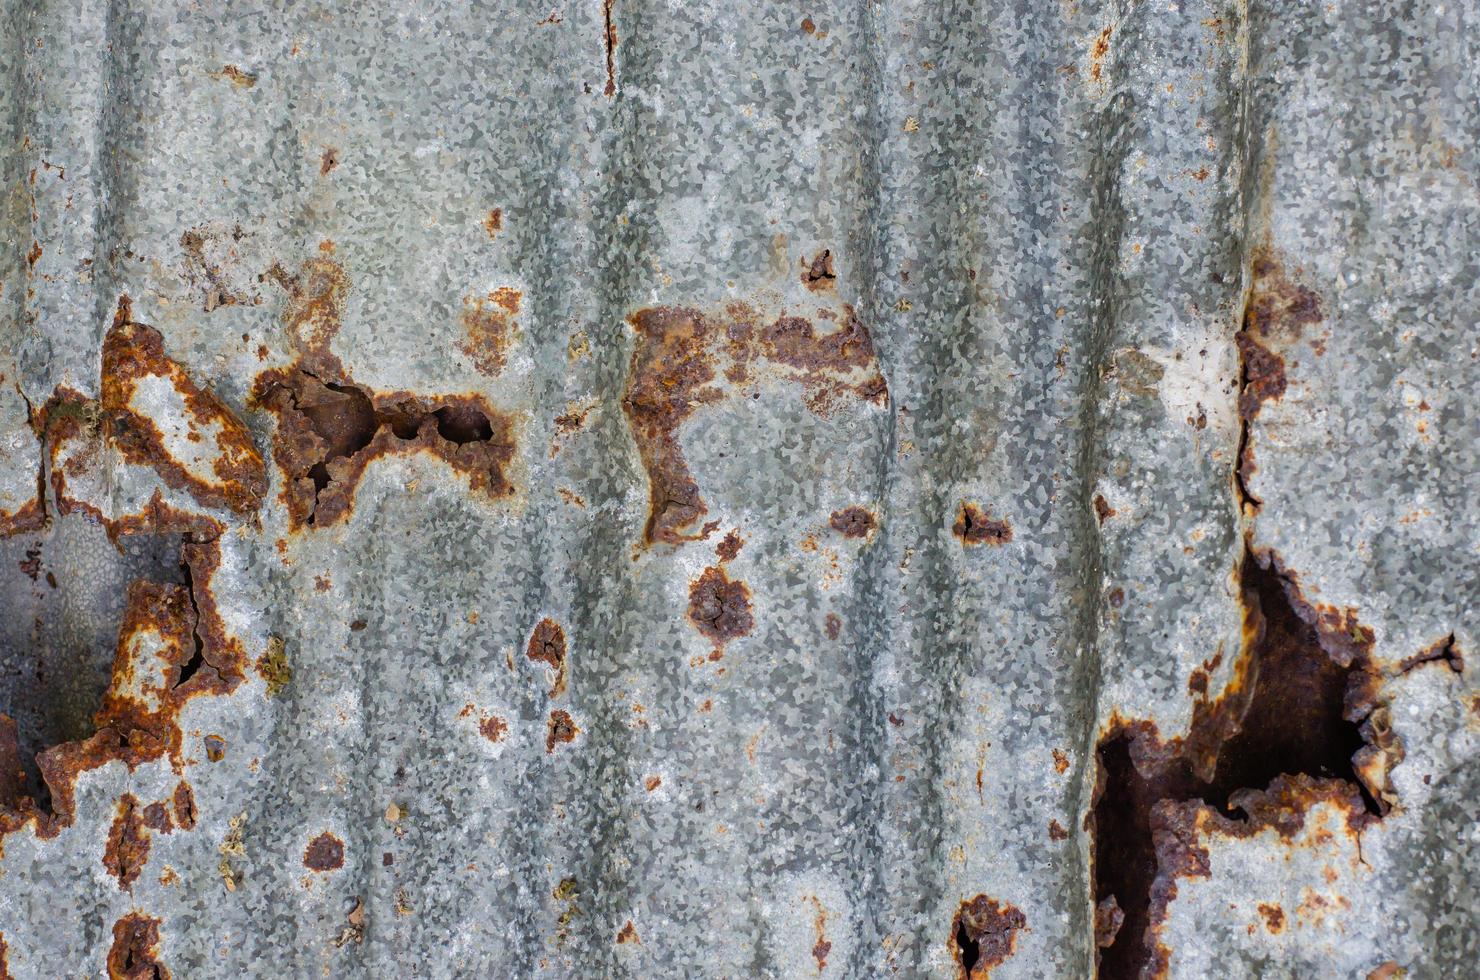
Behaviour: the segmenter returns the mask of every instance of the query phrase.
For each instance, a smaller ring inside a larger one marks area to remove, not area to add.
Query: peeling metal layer
[[[0,1],[0,976],[1119,976],[1458,977],[1479,962],[1480,685],[1475,674],[1480,545],[1476,451],[1480,300],[1480,14],[1469,4],[1236,2],[731,5],[714,2],[300,4]]]

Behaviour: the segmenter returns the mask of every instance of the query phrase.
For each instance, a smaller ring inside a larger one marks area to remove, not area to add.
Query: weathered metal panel
[[[4,250],[0,254],[0,712],[0,830],[0,934],[9,975],[820,976],[1469,976],[1480,953],[1474,823],[1480,702],[1472,665],[1476,571],[1477,71],[1474,5],[1239,3],[525,3],[287,4],[6,1],[0,38]]]

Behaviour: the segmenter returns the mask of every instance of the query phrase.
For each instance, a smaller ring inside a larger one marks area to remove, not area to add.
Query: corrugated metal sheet
[[[4,2],[0,32],[4,340],[0,365],[0,707],[15,723],[0,729],[0,934],[9,976],[816,976],[1472,976],[1479,953],[1476,606],[1480,67],[1474,4],[1144,3],[307,3]]]

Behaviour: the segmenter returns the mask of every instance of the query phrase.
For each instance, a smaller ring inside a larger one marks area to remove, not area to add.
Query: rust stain
[[[964,500],[960,502],[956,520],[951,531],[963,544],[968,546],[982,544],[997,546],[1010,542],[1013,536],[1011,525],[1006,519],[996,520],[978,504]]]
[[[820,901],[814,896],[812,900],[816,910],[814,921],[815,942],[811,952],[813,957],[817,964],[817,971],[820,976],[826,968],[827,958],[832,948],[832,943],[828,940],[826,932],[827,914]]]
[[[1109,53],[1110,47],[1109,43],[1113,32],[1113,25],[1107,25],[1099,34],[1092,45],[1089,74],[1092,80],[1096,82],[1100,81],[1104,61]]]
[[[139,876],[147,861],[151,845],[150,836],[145,827],[145,816],[137,798],[130,794],[125,794],[118,801],[116,815],[110,831],[103,857],[103,865],[117,881],[121,890],[130,891],[132,884]]]
[[[251,89],[257,84],[258,78],[257,74],[246,71],[233,64],[226,64],[219,71],[211,72],[210,77],[220,80],[224,80],[241,89]]]
[[[837,640],[841,631],[841,619],[834,613],[829,612],[826,616],[824,622],[825,634],[829,640]]]
[[[526,655],[529,660],[546,664],[554,670],[555,674],[548,697],[557,698],[566,691],[568,676],[566,638],[562,627],[552,619],[544,618],[536,625],[527,644]]]
[[[266,489],[266,469],[245,425],[213,394],[197,385],[179,364],[165,356],[162,336],[150,326],[133,321],[129,298],[123,295],[103,344],[100,399],[104,432],[129,463],[153,468],[170,488],[185,490],[205,507],[226,507],[240,515],[258,509]],[[199,448],[205,458],[197,466],[181,461],[176,454],[185,449],[167,445],[167,437],[139,401],[149,402],[151,389],[157,392],[167,387],[184,405],[185,439]],[[210,469],[202,469],[206,458]]]
[[[738,533],[738,529],[731,529],[716,547],[716,556],[719,562],[723,563],[732,560],[736,557],[743,546],[744,542]]]
[[[1102,525],[1110,518],[1116,516],[1117,511],[1111,507],[1105,498],[1101,494],[1096,494],[1093,499],[1093,504],[1098,522]]]
[[[260,305],[261,297],[252,292],[233,287],[229,273],[229,267],[240,260],[235,245],[247,236],[240,225],[234,225],[228,230],[204,223],[182,233],[180,243],[185,260],[185,272],[194,287],[201,292],[204,312],[209,313],[222,306],[245,305]]]
[[[801,281],[810,291],[829,291],[833,289],[836,281],[832,258],[830,250],[823,250],[811,259],[802,259]]]
[[[522,292],[504,285],[483,296],[464,296],[461,320],[464,336],[458,347],[481,372],[491,377],[497,377],[505,367],[509,347],[519,332],[518,315],[521,307]]]
[[[197,821],[197,812],[192,788],[188,783],[182,780],[177,785],[172,795],[175,822],[181,829],[188,830],[194,829]]]
[[[344,842],[329,831],[324,831],[310,841],[306,847],[303,857],[303,865],[313,872],[320,873],[338,870],[344,866]]]
[[[1386,721],[1386,708],[1374,702],[1375,678],[1369,661],[1373,634],[1357,623],[1354,611],[1324,608],[1303,598],[1297,578],[1282,566],[1275,554],[1249,552],[1241,570],[1246,638],[1233,678],[1216,700],[1208,700],[1206,679],[1198,685],[1188,735],[1165,744],[1151,723],[1116,720],[1098,748],[1099,769],[1091,820],[1096,901],[1112,903],[1123,923],[1100,949],[1099,975],[1108,979],[1165,973],[1170,954],[1160,940],[1160,931],[1180,878],[1208,876],[1208,852],[1200,841],[1211,833],[1240,839],[1270,827],[1288,841],[1301,831],[1313,806],[1327,803],[1345,814],[1346,832],[1353,837],[1387,811],[1392,795],[1387,773],[1403,754]],[[1199,671],[1209,675],[1219,662],[1216,656]]]
[[[482,736],[491,742],[497,743],[506,736],[508,729],[507,723],[498,716],[491,715],[480,719],[479,730]]]
[[[320,160],[320,167],[319,171],[321,176],[326,176],[339,165],[339,152],[337,148],[331,147],[325,147]]]
[[[557,743],[569,743],[574,741],[580,730],[569,713],[563,709],[556,709],[551,711],[548,722],[547,729],[546,746],[547,754],[552,753]]]
[[[134,911],[120,918],[113,927],[113,942],[105,960],[110,980],[170,980],[172,974],[159,960],[159,919]]]
[[[615,0],[603,0],[605,59],[606,81],[604,91],[605,97],[611,97],[615,95],[617,90],[615,79],[615,52],[618,41],[618,37],[613,15],[613,8]]]
[[[332,525],[352,513],[355,490],[368,465],[382,456],[428,452],[468,477],[472,491],[498,501],[515,492],[505,473],[514,456],[513,421],[476,394],[425,397],[406,392],[380,393],[355,384],[329,346],[340,326],[349,280],[337,263],[323,256],[308,260],[295,277],[277,269],[274,277],[290,292],[285,319],[300,351],[295,365],[263,372],[255,381],[251,400],[279,415],[272,456],[284,475],[283,496],[292,530]]]
[[[691,584],[688,618],[702,634],[721,647],[729,640],[748,634],[754,625],[750,591],[744,582],[730,579],[722,566],[705,568],[701,576]]]
[[[725,399],[729,386],[750,382],[753,367],[760,361],[771,365],[784,379],[805,385],[809,409],[824,415],[846,394],[877,402],[888,396],[868,332],[848,306],[837,329],[820,335],[810,320],[784,314],[769,324],[759,323],[756,312],[743,303],[733,303],[719,316],[684,307],[656,307],[639,310],[628,319],[637,335],[623,407],[650,481],[650,507],[642,542],[676,544],[702,537],[688,530],[708,511],[680,446],[677,429],[701,407]]]
[[[876,527],[876,519],[873,513],[865,507],[854,505],[832,513],[829,520],[830,527],[847,538],[860,538],[869,536]]]
[[[503,228],[503,213],[502,208],[493,208],[488,213],[483,222],[483,227],[491,240],[496,238],[498,234]]]
[[[646,792],[653,792],[661,786],[662,781],[660,776],[654,775],[647,776],[644,784]]]
[[[1257,907],[1259,913],[1264,920],[1266,927],[1271,934],[1278,934],[1283,931],[1285,920],[1285,915],[1281,907],[1277,904],[1259,903]]]
[[[1015,953],[1017,932],[1026,926],[1026,918],[1016,906],[980,895],[962,902],[952,923],[948,944],[952,959],[959,964],[958,977],[962,980],[986,980],[994,969]]]
[[[625,923],[616,936],[616,944],[641,944],[640,939],[632,921],[629,919]]]
[[[1051,819],[1049,826],[1049,835],[1050,839],[1056,842],[1066,840],[1069,836],[1069,832],[1055,819]]]

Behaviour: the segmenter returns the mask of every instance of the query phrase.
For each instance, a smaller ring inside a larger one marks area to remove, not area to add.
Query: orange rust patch
[[[743,545],[743,540],[738,533],[738,529],[731,529],[716,547],[716,555],[718,560],[723,563],[732,560],[737,556]]]
[[[960,503],[956,520],[952,528],[952,533],[966,545],[986,544],[996,546],[1012,541],[1013,531],[1008,521],[995,519],[977,504],[963,500]]]
[[[1116,510],[1112,508],[1102,495],[1096,494],[1093,499],[1093,504],[1096,514],[1099,523],[1103,525],[1105,521],[1117,514]]]
[[[647,792],[653,792],[660,786],[662,781],[660,776],[655,775],[650,775],[645,780],[645,788]]]
[[[831,950],[832,946],[826,935],[827,914],[820,901],[814,896],[812,900],[816,910],[814,921],[815,942],[811,952],[813,957],[816,962],[819,975],[823,973],[826,968],[827,958]]]
[[[129,298],[123,295],[102,346],[101,399],[104,431],[129,463],[153,468],[170,488],[187,490],[202,506],[225,506],[240,514],[258,508],[266,488],[265,466],[244,424],[214,395],[196,385],[181,366],[165,355],[162,336],[150,326],[132,321]],[[185,439],[207,445],[203,455],[209,459],[209,471],[184,462],[171,453],[166,435],[137,401],[149,386],[160,390],[167,385],[184,406]]]
[[[301,350],[297,362],[291,367],[267,371],[256,378],[251,400],[272,410],[280,417],[272,455],[284,474],[283,496],[292,529],[332,525],[351,513],[355,489],[369,464],[381,456],[428,452],[469,477],[471,490],[495,500],[511,495],[514,488],[504,474],[514,455],[513,422],[477,395],[449,395],[431,399],[405,392],[379,393],[355,385],[329,346],[340,324],[348,280],[338,265],[325,257],[308,260],[298,275],[290,278],[278,268],[274,276],[289,290],[290,298],[285,318]]]
[[[320,873],[338,870],[344,866],[344,842],[329,831],[324,831],[310,841],[305,850],[303,857],[303,865],[313,872]]]
[[[490,239],[495,239],[503,227],[503,217],[502,208],[493,208],[488,213],[483,223],[483,226]]]
[[[523,293],[505,285],[484,296],[464,296],[461,320],[465,337],[459,344],[459,349],[470,358],[479,370],[490,377],[497,377],[505,366],[508,349],[519,330],[518,317]]]
[[[705,568],[701,576],[691,584],[688,615],[690,620],[701,633],[717,644],[722,645],[727,641],[748,634],[754,623],[749,590],[744,582],[731,580],[722,566]]]
[[[557,743],[569,743],[573,741],[580,731],[570,714],[562,709],[554,709],[550,714],[548,722],[546,744],[547,754],[553,752]]]
[[[228,81],[238,88],[249,89],[256,85],[258,78],[256,74],[245,71],[233,64],[226,64],[219,71],[210,73],[210,77]]]
[[[1100,81],[1104,61],[1110,50],[1109,42],[1113,32],[1113,25],[1107,25],[1101,32],[1093,43],[1091,51],[1091,62],[1089,72],[1091,79],[1096,82]]]
[[[621,944],[627,944],[631,943],[640,944],[640,939],[632,921],[628,919],[616,936],[616,943]]]
[[[170,980],[172,973],[158,960],[159,930],[160,920],[142,913],[134,912],[120,918],[114,925],[112,945],[107,955],[106,964],[110,980]]]
[[[479,730],[483,737],[492,742],[499,742],[504,738],[508,730],[508,725],[501,717],[489,715],[480,720]]]
[[[813,292],[833,289],[836,279],[830,250],[824,250],[809,260],[803,258],[802,265],[801,282]]]
[[[568,677],[567,662],[567,644],[564,632],[561,626],[553,620],[545,618],[538,623],[532,633],[526,649],[526,655],[529,660],[545,663],[556,672],[549,694],[550,698],[557,698],[566,691]]]
[[[962,902],[952,924],[948,945],[952,959],[960,965],[958,976],[964,980],[985,980],[992,970],[1015,953],[1017,932],[1026,926],[1026,918],[1020,910],[1008,903],[1001,903],[984,895]]]
[[[1052,751],[1055,771],[1060,774],[1064,773],[1069,767],[1069,760],[1066,754],[1055,747]]]
[[[145,814],[136,797],[131,794],[126,794],[118,800],[116,816],[111,828],[103,857],[103,865],[118,882],[120,889],[128,891],[141,872],[148,858],[151,845],[150,836],[145,827]]]
[[[183,780],[177,784],[172,796],[175,822],[181,829],[190,830],[195,827],[197,819],[197,812],[193,792],[189,784]]]
[[[770,363],[785,379],[805,385],[808,406],[823,415],[846,393],[877,402],[887,396],[887,385],[880,374],[869,333],[848,306],[842,324],[830,333],[818,334],[810,320],[784,315],[768,325],[759,324],[753,309],[735,302],[720,317],[684,307],[658,307],[639,310],[628,319],[637,335],[623,407],[650,481],[650,508],[642,542],[675,544],[699,537],[688,531],[707,511],[678,441],[677,430],[700,406],[720,401],[728,394],[719,376],[735,386],[749,381],[756,361]]]
[[[1281,907],[1276,904],[1259,903],[1257,907],[1260,914],[1264,919],[1266,927],[1270,933],[1277,934],[1283,931],[1285,920],[1285,915]]]
[[[829,520],[830,527],[847,538],[867,537],[875,528],[876,520],[873,513],[866,508],[854,505],[832,513]]]
[[[337,148],[331,147],[326,147],[321,155],[320,166],[320,176],[326,176],[339,165],[339,152]]]

